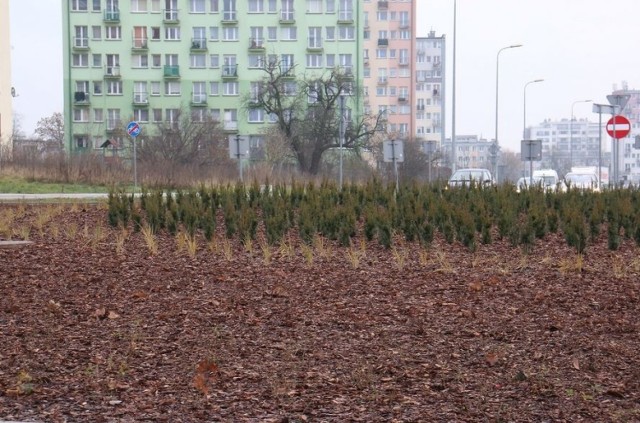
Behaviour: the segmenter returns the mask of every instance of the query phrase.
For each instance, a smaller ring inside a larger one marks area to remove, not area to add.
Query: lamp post
[[[498,106],[499,102],[498,98],[499,90],[499,61],[500,53],[505,50],[510,49],[522,47],[522,44],[516,44],[501,48],[497,53],[496,58],[496,81],[495,104],[496,108],[495,115],[495,143],[499,145],[498,136]],[[498,180],[497,169],[497,165],[495,170],[494,168],[496,180]]]
[[[574,107],[577,103],[581,103],[592,102],[592,100],[577,100],[572,103],[571,110],[571,114],[569,130],[570,134],[569,143],[570,155],[569,168],[573,167],[573,129],[574,111]]]
[[[457,6],[456,0],[454,0],[453,19],[453,49],[452,72],[452,128],[451,132],[452,164],[451,168],[453,173],[455,173],[457,165],[456,136],[456,28]]]
[[[523,91],[523,140],[526,140],[526,91],[528,86],[533,83],[543,82],[545,80],[543,79],[535,79],[537,80],[532,80],[527,82],[524,86]],[[530,169],[530,177],[532,177],[532,174]],[[530,168],[532,167],[532,163],[530,163]],[[526,175],[526,166],[525,168],[525,177]]]
[[[339,187],[342,191],[343,181],[343,149],[345,133],[345,96],[342,92],[339,97],[340,101],[340,111],[339,144],[340,148],[339,155]]]

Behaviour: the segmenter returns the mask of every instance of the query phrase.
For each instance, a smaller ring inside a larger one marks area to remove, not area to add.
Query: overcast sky
[[[527,89],[527,125],[537,124],[547,118],[553,119],[570,118],[573,101],[589,99],[604,104],[615,83],[619,89],[625,80],[631,89],[640,89],[640,0],[471,0],[457,0],[456,135],[478,135],[492,139],[495,133],[495,96],[496,54],[502,47],[523,43],[523,47],[502,51],[499,61],[499,141],[506,148],[518,152],[523,129],[524,86],[529,81],[542,78],[546,81],[529,85]],[[62,110],[62,45],[60,0],[10,0],[13,84],[19,96],[14,99],[14,108],[26,133],[31,135],[39,118]],[[430,30],[447,37],[447,100],[446,135],[451,133],[451,100],[453,28],[453,0],[418,0],[417,36],[426,36]],[[574,106],[574,116],[597,121],[590,104],[578,103]]]

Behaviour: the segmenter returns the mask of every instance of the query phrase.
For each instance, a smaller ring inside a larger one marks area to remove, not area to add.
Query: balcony
[[[168,24],[172,24],[179,23],[179,10],[177,9],[164,9],[163,12],[163,22]]]
[[[207,105],[207,95],[204,93],[192,93],[191,106],[196,107],[206,107]]]
[[[386,76],[379,76],[377,81],[379,85],[383,85],[387,84],[388,80]]]
[[[407,29],[411,26],[410,25],[409,21],[401,20],[399,23],[399,29]]]
[[[85,50],[89,49],[89,39],[86,37],[74,37],[73,42],[73,49],[76,50]]]
[[[308,37],[308,39],[307,50],[314,51],[318,51],[323,49],[322,37]]]
[[[222,77],[225,78],[237,78],[238,76],[237,71],[238,66],[236,65],[224,65],[222,68]]]
[[[87,105],[88,106],[90,104],[89,99],[89,93],[81,91],[76,91],[75,93],[74,91],[74,96],[73,101],[74,99],[74,105],[79,106]]]
[[[180,78],[179,65],[165,65],[164,68],[164,77],[168,79],[173,78]]]
[[[103,18],[105,22],[112,23],[119,22],[120,20],[120,14],[119,9],[115,8],[116,9],[106,10],[104,12],[104,16]]]
[[[398,98],[398,102],[401,103],[406,103],[408,100],[408,95],[406,94],[400,94]]]
[[[191,41],[191,50],[194,51],[202,51],[207,50],[207,40],[204,38],[192,38]]]
[[[132,49],[135,50],[148,50],[148,39],[146,38],[133,38],[132,45]]]
[[[225,24],[233,24],[237,23],[237,11],[235,10],[227,10],[223,11],[222,23]]]
[[[226,120],[223,122],[223,127],[224,131],[231,132],[237,132],[238,130],[238,121]]]
[[[388,1],[378,1],[378,8],[379,10],[383,10],[388,9],[389,3]]]
[[[148,107],[149,101],[148,97],[148,93],[146,91],[144,92],[134,92],[133,99],[133,104],[134,106],[143,107]]]
[[[280,23],[283,24],[291,24],[295,23],[295,17],[294,10],[292,9],[289,9],[285,10],[281,10],[280,15]]]
[[[345,78],[349,79],[353,78],[353,68],[354,67],[346,65],[348,66],[341,66],[340,69],[341,73]]]
[[[120,131],[121,129],[121,124],[120,120],[114,119],[108,119],[106,123],[106,132],[109,133],[115,133]]]
[[[425,105],[423,104],[419,104],[416,106],[416,110],[419,111],[424,111],[425,109]]]
[[[250,37],[249,42],[249,50],[258,51],[262,51],[265,49],[264,44],[264,38],[252,37]]]
[[[408,66],[409,64],[409,59],[406,57],[400,57],[398,60],[399,67],[400,66]]]
[[[281,67],[281,77],[284,78],[295,78],[294,66],[290,64],[282,64]]]
[[[120,66],[116,65],[109,65],[105,66],[105,75],[104,73],[105,78],[119,78],[121,77],[120,70]]]
[[[338,24],[352,24],[354,21],[354,15],[353,10],[349,9],[345,9],[347,10],[339,10],[338,15]]]
[[[378,46],[382,46],[387,47],[389,44],[389,40],[386,38],[379,38],[377,44]]]

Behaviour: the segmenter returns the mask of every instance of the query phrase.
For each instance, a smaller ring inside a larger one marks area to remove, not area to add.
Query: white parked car
[[[465,168],[456,170],[449,180],[448,184],[449,187],[470,186],[476,185],[485,187],[494,185],[495,183],[490,171],[488,169],[480,168]]]
[[[599,191],[599,186],[598,175],[591,173],[578,173],[570,172],[566,174],[564,179],[566,186],[572,189],[588,190]]]

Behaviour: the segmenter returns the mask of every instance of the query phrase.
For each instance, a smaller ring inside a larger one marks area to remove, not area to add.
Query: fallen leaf
[[[120,317],[116,312],[112,311],[111,310],[108,314],[108,318],[111,319],[115,319]]]
[[[105,308],[99,308],[94,311],[93,316],[99,318],[99,319],[103,319],[106,318],[107,312]]]
[[[577,370],[580,370],[580,366],[579,361],[577,358],[574,358],[572,362],[573,367]]]

